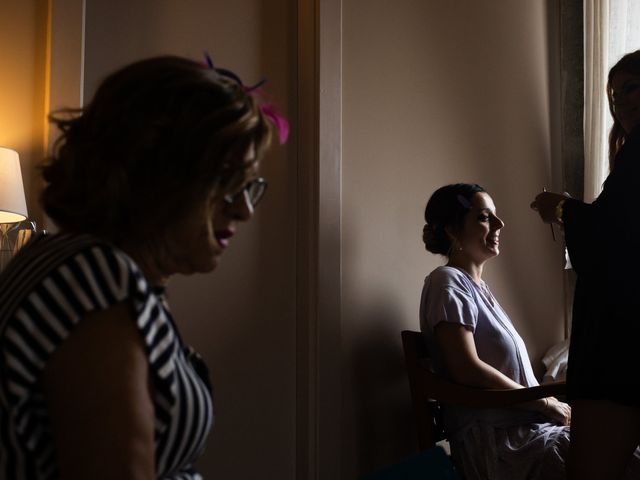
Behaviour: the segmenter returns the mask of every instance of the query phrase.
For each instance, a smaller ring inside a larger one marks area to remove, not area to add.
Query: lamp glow
[[[26,204],[18,153],[8,148],[0,147],[0,224],[20,222],[26,219],[28,214]]]
[[[20,230],[20,223],[26,219],[28,214],[27,211],[18,153],[8,148],[0,147],[0,271],[2,271],[11,259],[15,251],[16,241],[12,241],[11,236],[12,232]]]

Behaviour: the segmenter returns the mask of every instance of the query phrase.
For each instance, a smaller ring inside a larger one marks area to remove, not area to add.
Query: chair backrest
[[[442,422],[442,411],[440,403],[435,399],[433,393],[429,390],[432,385],[430,374],[430,357],[424,337],[420,332],[406,330],[401,332],[403,348],[417,430],[419,449],[423,450],[434,447],[437,442],[446,438]]]

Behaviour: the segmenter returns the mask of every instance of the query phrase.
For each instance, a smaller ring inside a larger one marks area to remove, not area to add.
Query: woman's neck
[[[484,262],[479,264],[474,262],[467,258],[456,255],[452,255],[449,259],[447,266],[458,268],[463,270],[470,275],[474,282],[479,285],[482,283],[482,277]]]
[[[122,245],[119,247],[134,260],[144,275],[149,284],[154,287],[166,287],[169,279],[169,276],[162,272],[158,265],[158,262],[148,254],[142,253],[144,251],[148,251],[148,250],[137,248],[131,245]]]

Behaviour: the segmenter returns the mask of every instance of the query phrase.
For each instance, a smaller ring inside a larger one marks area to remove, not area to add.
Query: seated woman
[[[437,189],[427,203],[423,239],[428,251],[445,256],[449,261],[426,277],[421,299],[420,314],[421,328],[432,351],[436,371],[458,383],[479,388],[520,388],[538,385],[524,342],[482,278],[485,262],[499,254],[499,236],[504,224],[498,216],[492,198],[477,184],[453,184]],[[454,461],[467,480],[484,479],[546,479],[565,479],[564,465],[569,442],[570,407],[552,396],[522,404],[510,409],[477,409],[449,406],[445,408],[444,419]]]

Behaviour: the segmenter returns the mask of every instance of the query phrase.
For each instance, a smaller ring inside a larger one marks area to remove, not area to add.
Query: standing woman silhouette
[[[568,399],[572,407],[571,441],[568,466],[569,480],[618,479],[627,471],[627,478],[640,478],[640,472],[630,470],[638,467],[637,448],[640,443],[640,309],[640,218],[639,214],[640,174],[640,50],[624,56],[609,72],[607,90],[610,110],[614,121],[609,138],[610,173],[598,198],[591,205],[557,193],[541,192],[530,205],[546,223],[558,223],[564,227],[566,244],[573,267],[577,275],[567,376]]]

